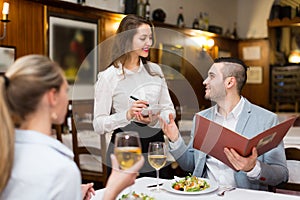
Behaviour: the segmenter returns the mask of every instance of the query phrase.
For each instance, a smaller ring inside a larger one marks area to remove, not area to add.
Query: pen
[[[136,101],[139,100],[139,99],[133,96],[130,96],[130,98]],[[146,104],[147,107],[149,107],[149,104]]]

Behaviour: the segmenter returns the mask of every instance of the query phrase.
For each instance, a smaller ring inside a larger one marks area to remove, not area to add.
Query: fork
[[[228,187],[224,189],[223,189],[216,194],[219,196],[224,196],[225,192],[231,191],[237,189],[234,187]]]

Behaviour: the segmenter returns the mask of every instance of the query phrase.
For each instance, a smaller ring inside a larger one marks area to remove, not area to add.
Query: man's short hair
[[[221,58],[216,58],[214,61],[214,63],[225,63],[223,64],[228,67],[223,68],[222,71],[224,78],[224,79],[231,76],[235,77],[237,81],[237,88],[240,95],[241,93],[241,91],[246,82],[247,78],[247,70],[249,67],[241,60],[237,58],[229,57],[219,57]]]
[[[239,64],[242,65],[246,72],[249,67],[241,60],[237,58],[231,57],[219,57],[218,59],[217,57],[214,61],[214,63],[226,62]]]

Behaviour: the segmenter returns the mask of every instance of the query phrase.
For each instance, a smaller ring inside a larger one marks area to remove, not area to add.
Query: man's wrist
[[[256,159],[256,163],[255,165],[251,170],[247,172],[247,176],[252,178],[256,178],[260,176],[261,168],[260,162],[257,160]]]
[[[179,133],[177,133],[176,136],[172,137],[173,138],[168,138],[170,142],[171,142],[175,143],[178,139],[179,137]]]

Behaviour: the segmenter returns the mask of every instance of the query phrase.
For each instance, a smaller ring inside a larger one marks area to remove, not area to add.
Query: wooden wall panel
[[[10,4],[10,11],[9,18],[11,21],[7,27],[7,36],[4,40],[0,41],[0,45],[15,46],[16,48],[16,58],[29,54],[39,54],[48,55],[48,32],[47,28],[48,22],[48,12],[58,13],[71,16],[75,18],[92,20],[98,22],[98,41],[99,43],[104,41],[115,33],[118,24],[125,15],[102,10],[69,2],[56,0],[7,0]],[[200,103],[199,108],[207,107],[211,104],[203,98],[204,94],[202,87],[203,78],[199,78],[199,74],[191,67],[189,63],[185,63],[186,75],[196,93]],[[219,49],[230,52],[232,56],[237,56],[237,45],[238,41],[227,38],[218,37],[216,35],[215,42]],[[101,64],[104,63],[103,67],[107,67],[107,57],[103,56],[99,56],[106,62],[99,62],[99,69],[102,69]],[[183,33],[187,33],[183,30],[194,31],[191,29],[180,29]],[[0,9],[2,10],[2,5],[0,5]],[[173,25],[171,28],[175,28]]]
[[[15,46],[16,48],[16,58],[29,54],[41,54],[48,55],[47,48],[47,36],[45,33],[48,24],[43,20],[47,19],[47,10],[53,12],[83,18],[95,20],[101,23],[99,26],[99,33],[98,42],[102,41],[106,38],[113,34],[115,30],[111,28],[113,23],[120,22],[124,15],[120,14],[112,13],[108,11],[104,11],[86,6],[82,6],[77,4],[54,0],[53,1],[47,0],[42,1],[36,0],[9,0],[10,8],[9,19],[12,21],[7,24],[7,37],[3,40],[0,41],[0,45]],[[0,24],[0,35],[2,32],[2,24]],[[1,3],[0,7],[1,11],[3,6]]]
[[[0,45],[7,45],[16,47],[16,57],[19,57],[28,54],[34,53],[39,54],[43,54],[43,21],[43,5],[28,1],[20,0],[9,0],[10,5],[10,9],[9,18],[12,21],[7,24],[7,37],[3,40],[0,41]]]
[[[262,83],[260,84],[249,84],[247,83],[244,88],[242,94],[250,101],[267,109],[271,109],[272,107],[270,103],[270,96],[269,98],[270,92],[270,79],[269,56],[269,43],[268,39],[250,39],[248,40],[244,40],[239,42],[239,48],[238,46],[239,53],[239,57],[243,59],[243,48],[248,47],[259,47],[260,49],[260,59],[254,60],[244,60],[245,64],[249,66],[258,66],[262,67]]]

